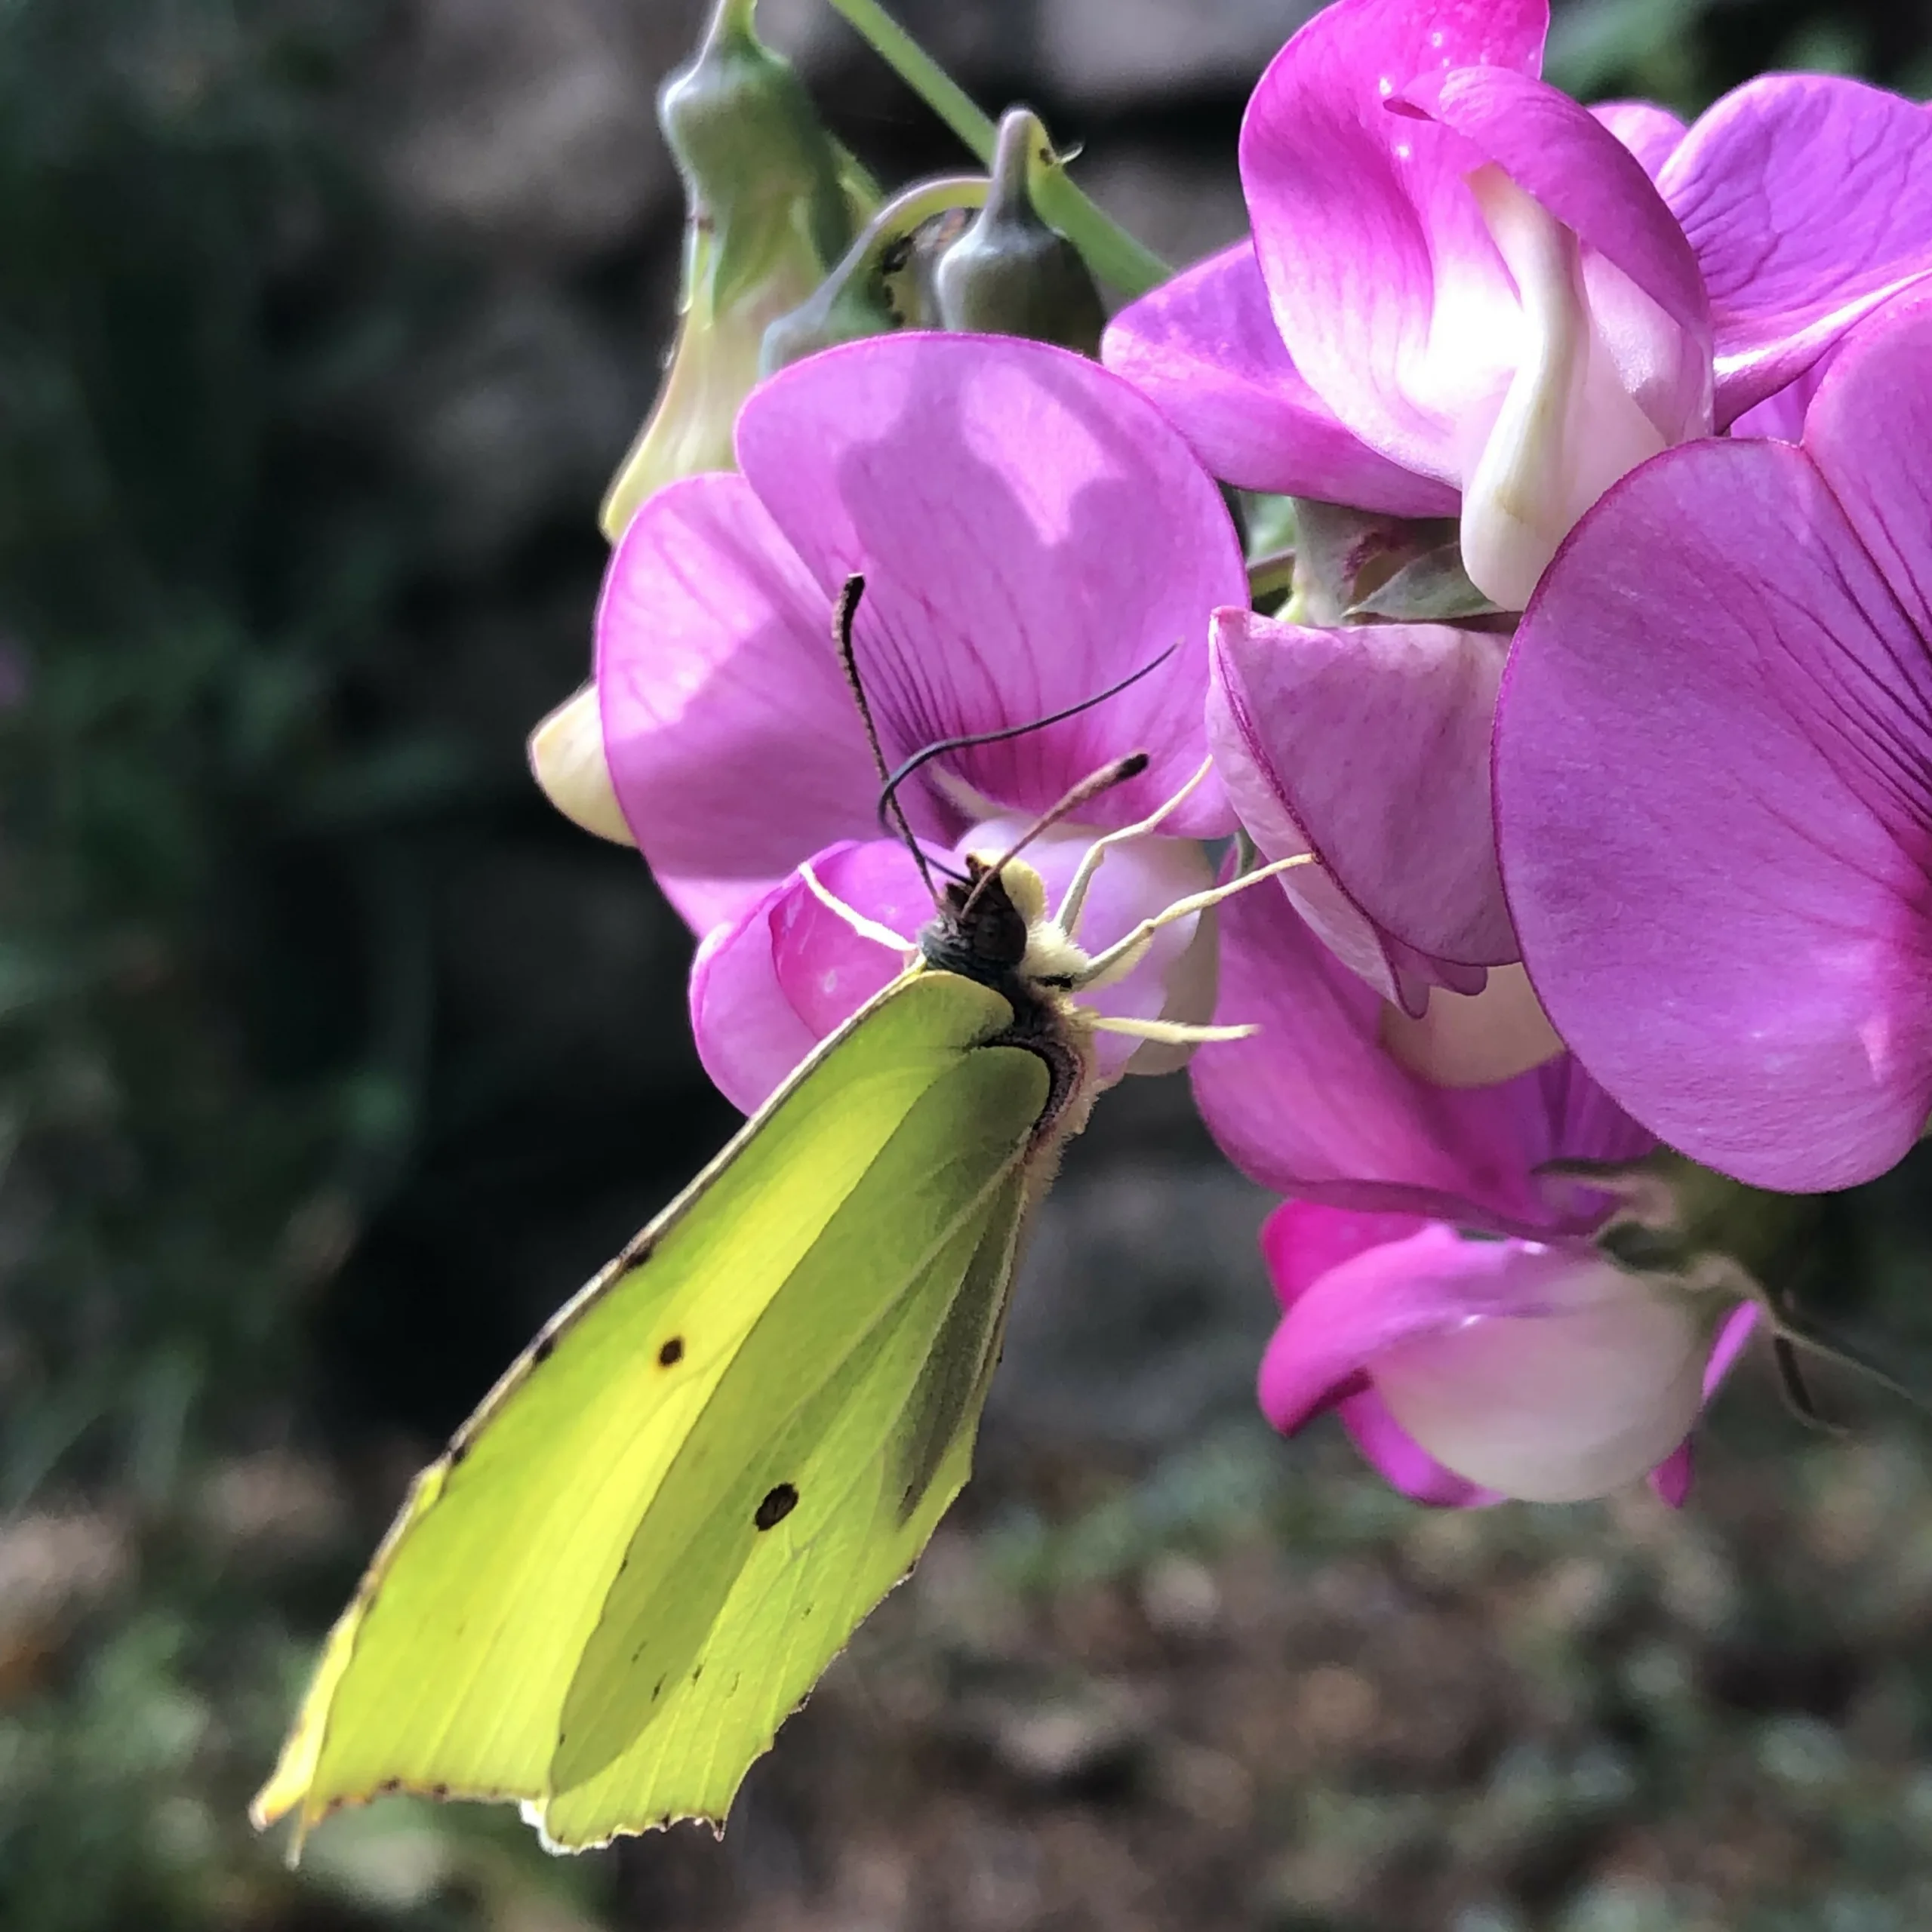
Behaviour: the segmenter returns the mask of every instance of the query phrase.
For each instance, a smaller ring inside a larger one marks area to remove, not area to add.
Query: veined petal
[[[1484,156],[1447,128],[1391,115],[1386,104],[1426,73],[1472,65],[1537,72],[1548,17],[1545,0],[1452,0],[1419,7],[1406,0],[1338,0],[1301,28],[1263,76],[1244,116],[1239,155],[1258,258],[1287,354],[1314,391],[1355,433],[1400,466],[1453,484],[1463,475],[1458,425],[1503,392],[1514,361],[1517,327],[1515,291],[1463,180]]]
[[[1518,956],[1497,869],[1491,809],[1490,740],[1506,639],[1444,625],[1375,625],[1312,630],[1234,609],[1216,614],[1208,730],[1237,807],[1262,788],[1299,830],[1343,892],[1377,928],[1433,963],[1472,970],[1503,964]],[[1432,977],[1473,991],[1466,976],[1435,971]],[[1250,828],[1266,851],[1265,828]]]
[[[1102,344],[1104,363],[1146,392],[1174,423],[1212,474],[1239,487],[1417,517],[1454,515],[1457,494],[1447,484],[1403,469],[1376,453],[1340,423],[1300,376],[1281,340],[1251,242],[1245,240],[1188,269],[1124,309],[1109,325]]]
[[[701,940],[692,966],[688,993],[694,1038],[705,1072],[728,1100],[746,1114],[752,1112],[814,1046],[816,1037],[800,1018],[777,982],[770,924],[772,908],[795,884],[786,881],[735,918],[717,924]]]
[[[869,586],[857,628],[857,657],[889,750],[903,755],[946,737],[1006,727],[1086,700],[1175,648],[1166,660],[1128,690],[1060,725],[946,756],[946,770],[997,807],[1036,813],[1099,768],[1137,748],[1151,757],[1145,774],[1097,799],[1088,816],[1106,826],[1133,823],[1180,789],[1201,762],[1208,616],[1217,605],[1246,599],[1246,576],[1236,533],[1217,490],[1178,432],[1134,386],[1091,361],[1049,346],[1014,339],[907,333],[848,344],[792,366],[759,387],[740,417],[737,449],[744,472],[824,592],[860,571]],[[1232,828],[1231,814],[1212,779],[1177,812],[1169,829],[1178,835],[1215,836]]]
[[[1713,307],[1719,426],[1784,386],[1872,309],[1932,269],[1932,118],[1921,105],[1849,78],[1822,75],[1772,75],[1752,80],[1723,97],[1696,123],[1660,174],[1658,183],[1694,248]]]
[[[1242,1171],[1272,1191],[1361,1212],[1408,1214],[1530,1236],[1594,1229],[1606,1204],[1545,1189],[1535,1170],[1555,1159],[1626,1161],[1649,1150],[1654,1141],[1612,1105],[1568,1054],[1494,1086],[1451,1091],[1407,1073],[1383,1048],[1380,1033],[1386,1004],[1329,952],[1282,895],[1262,886],[1226,903],[1220,910],[1222,958],[1218,1023],[1257,1024],[1255,1038],[1198,1050],[1190,1070],[1201,1115],[1220,1146]]]
[[[1558,1029],[1611,1093],[1655,1133],[1695,1159],[1759,1186],[1792,1192],[1844,1187],[1884,1171],[1914,1142],[1932,1108],[1932,663],[1924,640],[1809,457],[1780,442],[1709,440],[1668,452],[1620,483],[1574,531],[1521,626],[1500,703],[1496,752],[1499,838],[1506,887],[1533,983]],[[1889,530],[1932,528],[1932,475],[1912,441],[1923,394],[1877,361],[1869,393],[1849,357],[1839,405],[1895,494],[1873,501]]]
[[[872,829],[876,782],[857,713],[828,641],[831,608],[742,477],[714,474],[671,484],[651,497],[631,522],[611,558],[597,616],[597,681],[605,757],[623,817],[669,899],[698,931],[738,915],[817,847]]]

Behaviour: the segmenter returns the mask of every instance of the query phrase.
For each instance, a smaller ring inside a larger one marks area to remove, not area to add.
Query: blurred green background
[[[1130,1083],[1078,1147],[1040,1233],[974,1488],[931,1552],[752,1778],[725,1841],[687,1828],[577,1861],[547,1860],[513,1818],[392,1803],[333,1822],[293,1876],[244,1822],[313,1649],[414,1468],[556,1303],[686,1178],[733,1123],[695,1065],[681,1003],[689,943],[635,860],[555,819],[525,777],[523,732],[582,678],[601,556],[595,503],[648,399],[669,323],[680,211],[651,97],[692,35],[686,0],[9,0],[0,6],[0,1924],[9,1932],[567,1932],[567,1928],[1260,1928],[1261,1932],[1920,1932],[1932,1915],[1932,1487],[1921,1424],[1893,1401],[1834,1380],[1841,1437],[1807,1433],[1747,1374],[1703,1435],[1693,1503],[1434,1515],[1390,1497],[1325,1429],[1284,1445],[1252,1414],[1248,1381],[1271,1307],[1251,1240],[1265,1201],[1216,1163],[1177,1081]],[[984,99],[1040,106],[1104,202],[1177,260],[1238,231],[1232,145],[1244,88],[1304,10],[1283,0],[924,0],[901,11]],[[1560,13],[1553,71],[1586,97],[1641,91],[1688,109],[1766,66],[1820,66],[1932,88],[1932,26],[1899,0],[1588,0]],[[766,0],[768,32],[798,57],[838,131],[886,178],[958,163],[940,134],[815,0]],[[1909,1171],[1844,1206],[1839,1292],[1877,1336],[1909,1340],[1932,1250],[1921,1180]]]

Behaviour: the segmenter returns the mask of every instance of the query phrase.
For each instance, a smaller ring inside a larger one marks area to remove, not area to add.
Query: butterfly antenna
[[[835,645],[864,729],[877,774],[884,785],[878,810],[880,826],[891,835],[896,831],[912,857],[928,892],[937,907],[941,902],[928,861],[898,799],[893,777],[888,772],[875,719],[857,666],[854,640],[854,622],[866,587],[864,576],[855,574],[846,577],[834,609],[833,632]]]
[[[900,786],[930,761],[952,752],[975,748],[1019,737],[1073,718],[1122,693],[1158,669],[1181,648],[1178,640],[1149,661],[1110,687],[1060,710],[1026,722],[984,732],[952,737],[926,746],[884,778],[878,808],[881,823],[886,824],[888,809],[897,811],[897,793]]]
[[[1051,826],[1069,817],[1094,798],[1119,784],[1136,777],[1146,769],[1150,761],[1149,754],[1140,750],[1115,761],[1084,779],[1053,807],[1035,820],[998,858],[978,876],[956,916],[962,921],[968,915],[992,879],[997,878],[1005,866]]]

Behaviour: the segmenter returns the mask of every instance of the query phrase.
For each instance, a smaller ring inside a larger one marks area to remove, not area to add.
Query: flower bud
[[[1003,334],[1048,342],[1097,358],[1106,316],[1098,292],[1079,250],[1041,220],[1032,199],[1032,169],[1058,167],[1039,119],[1026,109],[1014,108],[1001,119],[986,202],[978,218],[941,257],[934,276],[940,326],[949,330]]]
[[[752,29],[754,0],[720,0],[695,59],[669,79],[659,96],[659,119],[685,185],[688,224],[679,331],[656,403],[607,493],[599,521],[614,543],[641,503],[664,484],[685,474],[733,466],[732,429],[737,408],[759,376],[759,351],[767,325],[804,300],[844,248],[875,198],[870,183],[820,125],[805,91],[789,65],[758,42]]]
[[[635,840],[619,805],[605,752],[601,709],[595,683],[587,685],[546,716],[530,734],[527,752],[533,774],[552,804],[580,827],[613,842],[635,846]]]

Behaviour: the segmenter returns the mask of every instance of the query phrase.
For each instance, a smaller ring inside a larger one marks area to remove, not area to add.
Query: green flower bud
[[[934,278],[940,325],[947,329],[1011,334],[1048,341],[1096,357],[1106,317],[1097,289],[1078,249],[1041,220],[1033,203],[1035,177],[1060,167],[1038,118],[1024,108],[1014,108],[1001,121],[987,200],[980,217],[941,257]]]
[[[978,208],[985,200],[988,183],[977,177],[947,177],[917,186],[897,198],[875,214],[831,274],[800,306],[771,323],[763,338],[762,372],[766,374],[835,344],[900,328],[937,327],[931,292],[932,238],[937,232],[950,240],[958,231],[961,208]]]
[[[733,466],[732,428],[738,408],[759,376],[759,350],[767,326],[807,300],[877,202],[876,190],[854,161],[824,131],[793,69],[758,41],[752,29],[755,0],[719,0],[695,59],[667,81],[659,97],[659,118],[685,186],[688,222],[678,332],[656,401],[608,492],[599,521],[614,543],[641,504],[663,485],[687,474]]]

